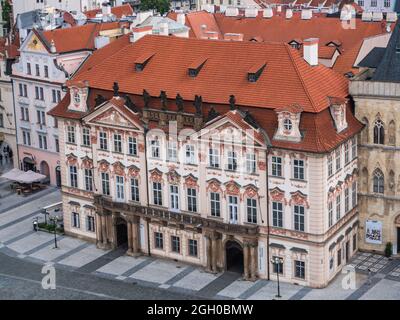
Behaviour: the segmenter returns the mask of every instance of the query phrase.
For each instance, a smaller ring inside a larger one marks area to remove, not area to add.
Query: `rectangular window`
[[[44,89],[41,87],[35,86],[35,99],[38,100],[44,101]]]
[[[333,156],[331,153],[328,157],[327,162],[328,160],[327,164],[328,172],[328,177],[332,176],[333,172]]]
[[[209,166],[213,168],[219,168],[220,166],[219,150],[215,148],[210,148],[209,151]]]
[[[237,157],[236,152],[232,151],[228,151],[227,158],[228,162],[227,169],[229,170],[236,171],[237,169]]]
[[[78,188],[78,182],[77,171],[77,167],[75,166],[69,166],[70,180],[70,186],[76,188]]]
[[[211,192],[210,195],[211,214],[211,216],[220,217],[221,209],[220,197],[220,193],[215,192]]]
[[[294,159],[294,179],[304,180],[304,160]]]
[[[336,198],[336,221],[340,220],[341,216],[341,196],[339,193]]]
[[[0,127],[3,128],[4,128],[4,116],[1,112],[0,117]]]
[[[353,137],[351,141],[352,145],[352,159],[355,159],[357,156],[357,141],[356,137]]]
[[[46,121],[45,112],[40,110],[37,110],[37,123],[41,125],[46,125]]]
[[[387,8],[391,7],[391,1],[389,0],[384,0],[384,7]]]
[[[119,134],[114,134],[114,152],[122,153],[122,136]]]
[[[272,166],[271,171],[273,176],[282,177],[282,159],[281,157],[273,156],[272,159]]]
[[[59,139],[57,138],[55,138],[55,146],[56,152],[59,152],[60,151],[59,146]]]
[[[239,211],[238,202],[238,197],[236,196],[228,196],[228,203],[229,219],[230,223],[235,224],[238,222],[238,209]]]
[[[197,212],[197,194],[196,189],[192,188],[188,188],[187,191],[188,210],[188,211],[193,212]]]
[[[180,205],[179,204],[179,190],[177,185],[170,185],[170,209],[174,211],[180,210],[179,209]]]
[[[354,208],[357,204],[357,183],[355,180],[352,185],[352,207]]]
[[[72,226],[75,228],[80,228],[80,221],[79,214],[75,212],[73,212],[72,215]]]
[[[337,252],[337,266],[340,266],[341,265],[342,251],[340,248]]]
[[[29,121],[29,109],[26,107],[22,107],[20,108],[21,112],[21,120],[25,121]]]
[[[163,249],[163,233],[158,232],[154,232],[155,245],[154,245],[156,249]]]
[[[169,141],[168,144],[168,152],[167,150],[168,156],[168,160],[174,162],[178,161],[177,160],[177,145],[176,141]]]
[[[82,142],[84,146],[90,146],[90,129],[86,127],[83,127],[82,130]]]
[[[155,205],[162,205],[162,190],[161,183],[157,182],[153,182],[153,201]]]
[[[336,164],[336,171],[340,170],[341,166],[341,155],[340,148],[341,147],[337,148],[335,152]]]
[[[31,145],[31,141],[30,132],[28,131],[23,130],[22,132],[23,136],[23,141],[24,145],[28,145],[29,146]]]
[[[256,171],[256,155],[253,153],[246,153],[246,172],[250,174],[254,174]]]
[[[93,191],[93,173],[91,169],[86,169],[84,170],[85,176],[85,190],[88,191]]]
[[[302,261],[295,260],[295,276],[296,278],[305,279],[305,263],[306,262]]]
[[[198,255],[198,251],[197,240],[191,239],[189,239],[188,242],[188,253],[190,256],[197,257]]]
[[[344,190],[345,196],[345,212],[346,214],[349,210],[349,188],[345,188],[345,192]]]
[[[131,181],[131,200],[134,201],[139,202],[139,186],[138,179],[134,178],[132,178]]]
[[[252,223],[257,223],[257,204],[256,199],[253,199],[247,198],[247,222]]]
[[[107,133],[105,132],[99,132],[99,148],[102,150],[108,150],[108,148]]]
[[[45,135],[39,134],[38,133],[39,147],[41,149],[47,150],[47,137]]]
[[[27,63],[27,74],[30,75],[32,74],[31,65],[31,63]]]
[[[348,164],[350,160],[349,153],[349,143],[345,143],[344,147],[345,151],[344,150],[345,156],[345,165],[347,165]]]
[[[304,206],[296,205],[294,207],[294,229],[297,231],[304,231],[305,229],[305,225],[304,220],[305,222]]]
[[[46,64],[44,67],[44,76],[45,78],[49,78],[49,72],[48,67]]]
[[[87,216],[86,219],[86,227],[87,231],[91,232],[95,232],[95,218],[92,216]]]
[[[328,225],[330,228],[333,224],[333,203],[334,202],[330,201],[328,203]]]
[[[276,274],[276,273],[283,274],[283,259],[282,259],[279,257],[273,256],[272,260],[275,261],[278,259],[279,259],[279,263],[273,263],[273,273]]]
[[[122,201],[125,199],[124,186],[124,177],[122,176],[115,176],[116,180],[116,199],[120,201]]]
[[[179,253],[180,253],[180,238],[177,236],[171,236],[171,248],[172,252]]]
[[[40,67],[37,63],[35,66],[36,72],[36,76],[40,76]]]
[[[68,143],[72,143],[74,144],[76,143],[75,136],[75,127],[73,126],[67,126],[67,141]]]
[[[128,140],[128,151],[129,155],[137,156],[137,139],[133,137],[129,137]]]
[[[28,97],[27,90],[27,86],[25,83],[23,86],[23,95],[24,97]]]
[[[59,90],[53,89],[52,90],[52,102],[55,103],[59,103],[61,100],[61,92]]]
[[[352,246],[353,251],[356,251],[357,249],[357,234],[354,234],[353,237],[353,248]]]
[[[160,142],[157,140],[151,140],[150,144],[151,146],[151,156],[154,158],[160,158]]]
[[[272,202],[272,214],[273,226],[282,228],[283,226],[283,206],[282,202],[274,202],[276,201]]]
[[[110,174],[102,172],[104,173],[101,173],[102,183],[102,191],[103,195],[110,195],[110,188],[109,175]]]
[[[377,0],[371,0],[371,7],[377,7]]]
[[[185,163],[190,164],[194,164],[195,162],[195,150],[194,145],[187,144],[186,146],[185,144]]]

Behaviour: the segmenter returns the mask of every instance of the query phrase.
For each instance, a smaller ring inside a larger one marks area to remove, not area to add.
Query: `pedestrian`
[[[371,281],[372,276],[372,272],[370,268],[366,269],[368,270],[368,285],[371,285],[372,283],[372,279]]]

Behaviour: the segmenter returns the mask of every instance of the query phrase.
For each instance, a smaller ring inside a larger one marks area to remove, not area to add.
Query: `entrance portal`
[[[127,227],[126,223],[121,221],[116,227],[117,235],[117,239],[116,243],[118,247],[125,247],[127,248],[128,237],[127,234]]]
[[[235,241],[227,241],[226,246],[225,244],[226,252],[226,269],[229,271],[243,273],[244,269],[243,249],[239,243]]]

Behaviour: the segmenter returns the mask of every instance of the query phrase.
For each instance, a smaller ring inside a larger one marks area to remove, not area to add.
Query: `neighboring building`
[[[17,52],[15,46],[7,44],[7,39],[3,38],[0,41],[0,172],[18,165],[17,156],[17,150],[16,133],[12,86],[10,75],[11,71],[11,64],[15,59]]]
[[[398,0],[357,0],[355,1],[364,11],[369,12],[380,12],[384,13],[391,12],[395,12],[396,2]]]
[[[171,0],[170,3],[170,9],[173,10],[180,10],[185,12],[196,9],[196,5],[197,1],[195,0]]]
[[[103,46],[124,33],[119,23],[107,23],[105,24],[90,24],[79,27],[49,31],[42,31],[34,29],[27,37],[21,45],[19,59],[13,66],[12,74],[14,90],[14,96],[18,134],[20,168],[24,170],[37,170],[46,175],[52,185],[61,185],[60,172],[58,125],[57,120],[45,114],[64,97],[63,87],[70,76],[78,69],[81,64],[94,50]]]
[[[116,21],[126,17],[134,16],[133,15],[134,12],[132,7],[128,4],[121,5],[112,7],[110,3],[105,2],[100,6],[102,7],[97,9],[86,11],[84,13],[89,21],[96,22],[105,22]]]
[[[357,166],[357,135],[363,126],[353,116],[348,96],[348,82],[346,78],[318,63],[317,39],[308,39],[304,45],[304,56],[287,44],[215,41],[148,35],[135,42],[127,35],[92,55],[69,82],[67,95],[49,114],[57,118],[59,125],[64,223],[66,233],[96,242],[99,248],[115,247],[128,243],[127,255],[150,254],[204,266],[208,271],[241,270],[245,279],[275,278],[277,269],[284,281],[315,287],[325,287],[358,249]],[[280,257],[283,263],[274,269],[270,262],[272,257]],[[170,121],[176,121],[180,138],[176,139]],[[227,140],[215,140],[222,132],[228,135]]]
[[[398,53],[400,45],[400,25],[397,24],[386,50],[380,48],[372,51],[359,65],[364,69],[350,83],[350,92],[355,102],[355,113],[358,119],[365,124],[365,128],[362,132],[359,144],[359,166],[361,179],[359,186],[360,224],[360,246],[363,250],[383,252],[387,243],[391,242],[393,246],[393,254],[399,254],[400,250],[400,139],[398,128],[400,121],[398,110],[400,104],[400,58]]]
[[[243,12],[233,10],[215,14],[204,11],[186,13],[185,23],[190,29],[189,36],[201,39],[218,39],[263,42],[282,42],[290,44],[301,52],[303,40],[309,38],[319,38],[319,57],[321,63],[342,74],[354,74],[358,72],[357,63],[363,59],[373,47],[386,47],[396,17],[389,17],[389,21],[380,18],[376,21],[364,21],[359,17],[350,22],[337,17],[328,17],[322,13],[314,14],[311,10],[296,11],[286,9],[279,12],[275,9],[268,8],[260,11],[251,9]],[[178,13],[169,13],[168,17],[177,21]]]

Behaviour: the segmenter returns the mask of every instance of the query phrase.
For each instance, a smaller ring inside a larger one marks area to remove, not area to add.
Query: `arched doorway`
[[[34,160],[32,158],[26,157],[24,157],[22,165],[23,165],[22,170],[26,171],[33,170],[31,171],[36,171],[35,164]]]
[[[46,161],[42,161],[40,164],[40,173],[47,176],[46,181],[43,182],[49,182],[50,180],[50,173],[49,166]]]
[[[12,169],[13,167],[13,151],[12,149],[6,141],[0,141],[0,170],[5,171],[3,170]]]
[[[58,166],[55,168],[56,178],[56,183],[57,187],[61,187],[61,170],[60,166]]]
[[[128,247],[127,243],[128,241],[127,228],[127,224],[125,220],[120,218],[118,218],[116,222],[116,243],[117,247],[121,247],[126,248]]]
[[[226,256],[226,269],[229,271],[237,272],[239,273],[243,273],[244,269],[243,249],[241,245],[237,242],[235,241],[230,240],[225,243]]]

